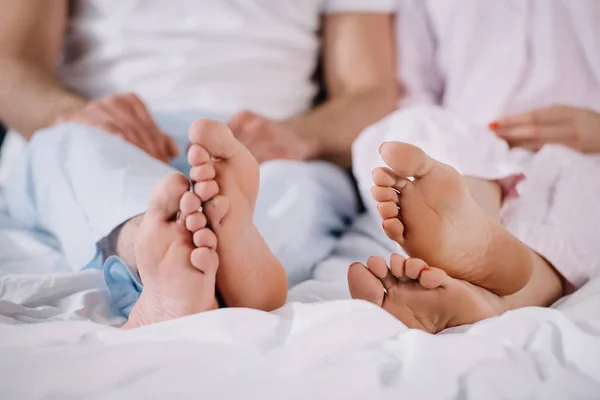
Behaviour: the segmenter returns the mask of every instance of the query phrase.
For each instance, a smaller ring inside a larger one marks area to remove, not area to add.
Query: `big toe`
[[[352,298],[357,299],[365,300],[379,306],[383,306],[384,294],[384,288],[382,282],[367,269],[367,267],[359,263],[355,263],[350,266],[348,273],[348,280],[349,288]]]
[[[404,177],[413,177],[418,178],[422,177],[430,172],[434,164],[434,160],[432,159],[418,147],[406,143],[396,142],[385,142],[380,147],[380,153],[385,163],[398,175]]]
[[[192,124],[189,131],[189,138],[192,144],[196,144],[201,146],[213,157],[224,159],[232,158],[241,144],[237,141],[229,128],[224,124],[218,121],[213,120],[201,119]],[[190,151],[195,148],[191,146]],[[200,151],[196,149],[193,152]],[[193,155],[200,157],[200,155]]]
[[[158,218],[165,221],[171,220],[176,216],[180,209],[180,203],[183,195],[190,190],[190,184],[187,178],[182,173],[172,173],[157,184],[154,188],[151,195],[146,216],[153,218]]]

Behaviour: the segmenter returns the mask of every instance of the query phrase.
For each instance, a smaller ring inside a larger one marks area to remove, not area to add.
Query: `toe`
[[[188,153],[188,161],[191,166],[199,166],[208,162],[211,161],[211,157],[207,150],[201,146],[196,144],[192,144],[189,148]]]
[[[380,153],[385,163],[398,175],[402,177],[411,177],[420,178],[429,173],[434,165],[434,160],[429,157],[419,148],[409,144],[397,142],[386,142],[381,145],[380,149]]]
[[[213,227],[220,224],[222,220],[228,212],[230,206],[230,202],[228,198],[222,195],[218,195],[206,203],[204,207],[204,211],[209,221]]]
[[[185,220],[191,214],[196,212],[200,209],[201,205],[201,201],[199,197],[192,192],[187,191],[180,197],[180,203],[179,207],[181,214],[180,216],[181,220]]]
[[[230,129],[224,124],[220,122],[212,120],[203,119],[193,123],[190,128],[189,135],[190,141],[205,148],[208,153],[213,157],[224,159],[230,159],[238,148],[238,143],[235,139]]]
[[[398,254],[394,254],[391,256],[390,263],[390,269],[393,275],[398,278],[402,278],[405,274],[405,266],[406,258]]]
[[[161,180],[154,188],[148,206],[147,216],[153,218],[159,218],[166,221],[170,220],[179,212],[180,200],[184,194],[189,190],[190,185],[188,179],[182,174],[178,173],[174,173]]]
[[[217,182],[213,180],[209,180],[211,181],[207,181],[197,182],[194,186],[194,192],[201,200],[203,202],[209,201],[219,193],[219,186]]]
[[[429,270],[429,268],[426,262],[420,259],[415,258],[411,258],[405,261],[405,273],[409,278],[414,280],[419,278],[421,272]]]
[[[395,181],[395,176],[396,176],[394,172],[388,168],[378,167],[373,170],[372,175],[373,181],[375,185],[385,187],[392,187]]]
[[[350,266],[348,273],[348,280],[349,288],[352,298],[357,299],[365,300],[380,306],[382,306],[384,298],[384,288],[380,280],[376,277],[362,264],[358,263],[355,263]]]
[[[445,286],[450,278],[444,271],[438,268],[428,267],[427,269],[423,269],[420,274],[419,281],[420,285],[426,289],[430,290]]]
[[[197,182],[213,180],[216,175],[216,171],[212,163],[207,163],[192,167],[190,171],[190,177],[193,181]]]
[[[193,241],[196,247],[206,247],[212,249],[217,249],[217,238],[214,232],[208,228],[204,228],[193,233]]]
[[[383,221],[382,224],[384,231],[389,238],[394,241],[401,245],[405,242],[404,233],[404,226],[402,222],[397,218],[391,218]]]
[[[382,219],[396,218],[399,214],[399,212],[398,205],[392,201],[384,201],[386,202],[381,202],[377,204],[377,208],[380,215]]]
[[[375,185],[385,187],[391,187],[397,190],[397,191],[401,191],[409,184],[409,180],[397,175],[395,172],[388,168],[380,168],[373,169],[372,178]]]
[[[367,262],[368,269],[374,274],[377,278],[382,279],[386,276],[388,271],[388,267],[384,258],[382,257],[370,257]]]
[[[382,284],[385,289],[390,289],[393,285],[397,283],[397,279],[392,275],[383,257],[371,257],[367,262],[367,266],[374,276],[375,276],[380,280]]]
[[[189,215],[186,219],[186,229],[191,232],[195,232],[206,227],[207,225],[207,221],[206,217],[203,212],[196,212]]]
[[[195,268],[203,272],[207,275],[215,275],[218,267],[219,261],[218,255],[214,249],[204,248],[197,248],[192,251],[190,257],[190,261]]]
[[[373,199],[378,202],[393,202],[397,204],[400,201],[399,194],[397,191],[390,187],[378,186],[372,186],[371,192]]]

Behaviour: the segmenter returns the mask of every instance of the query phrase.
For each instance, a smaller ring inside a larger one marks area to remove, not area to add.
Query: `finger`
[[[542,125],[529,125],[499,130],[497,133],[498,136],[508,141],[537,141],[543,143],[552,143],[556,142],[561,143],[571,141],[575,136],[575,132],[569,125],[557,123],[558,124]]]
[[[518,140],[516,141],[508,141],[510,148],[520,148],[534,152],[536,152],[540,150],[543,146],[543,144],[537,141],[529,140]]]
[[[77,123],[97,128],[109,133],[116,134],[122,134],[124,130],[122,126],[117,123],[110,115],[105,113],[100,109],[88,106],[79,112],[70,117],[68,120]]]
[[[244,125],[247,121],[255,116],[252,112],[244,110],[244,111],[239,112],[231,118],[227,125],[232,132],[236,135],[238,130]]]
[[[137,146],[152,156],[158,158],[160,155],[155,146],[149,143],[140,131],[139,126],[136,126],[136,122],[126,112],[113,102],[108,103],[104,101],[99,101],[96,106],[102,112],[110,116],[121,128],[121,132],[124,138]]]
[[[256,159],[259,163],[263,163],[267,161],[278,159],[286,159],[285,154],[275,147],[265,144],[264,145],[256,146],[252,148],[249,148],[251,152]]]
[[[168,136],[159,129],[150,113],[140,98],[134,94],[129,94],[119,96],[129,104],[132,109],[133,113],[141,120],[146,129],[145,132],[153,137],[164,136]],[[169,152],[166,147],[161,149],[163,158],[169,158]]]
[[[531,125],[548,124],[562,122],[569,120],[571,118],[573,110],[571,107],[561,106],[553,106],[513,115],[505,116],[490,124],[490,127],[496,130],[500,130],[508,128],[526,125]]]
[[[248,148],[258,146],[262,143],[271,143],[274,141],[273,132],[269,128],[269,122],[264,117],[256,116],[248,121],[243,127],[239,137]]]
[[[163,161],[167,161],[169,154],[164,149],[164,144],[162,143],[162,136],[148,127],[146,122],[139,117],[134,110],[133,105],[128,102],[119,96],[114,96],[105,100],[104,104],[108,107],[115,117],[123,121],[128,127],[132,135],[136,136],[142,147],[148,154]]]
[[[174,158],[178,156],[180,152],[179,147],[175,139],[172,137],[166,134],[164,134],[165,146],[170,156],[170,158]]]

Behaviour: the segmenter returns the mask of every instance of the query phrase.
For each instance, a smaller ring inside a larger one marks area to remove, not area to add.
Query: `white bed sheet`
[[[293,289],[289,304],[272,314],[245,309],[223,309],[127,332],[109,326],[123,322],[111,314],[101,276],[95,271],[71,273],[49,241],[44,243],[0,216],[0,270],[0,399],[222,399],[257,398],[264,399],[532,399],[600,399],[600,277],[552,309],[531,308],[519,310],[467,327],[463,327],[435,336],[407,328],[384,311],[366,302],[347,300],[348,292],[343,278],[350,259],[360,255],[335,256],[316,270],[316,278]],[[346,247],[384,254],[388,250],[365,230],[356,229],[341,245]]]

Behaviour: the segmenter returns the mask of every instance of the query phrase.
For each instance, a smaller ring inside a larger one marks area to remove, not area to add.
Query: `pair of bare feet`
[[[383,228],[390,238],[400,244],[412,258],[407,260],[399,255],[392,256],[390,269],[382,258],[371,258],[367,265],[353,264],[347,273],[352,297],[370,301],[384,308],[410,327],[432,332],[498,315],[504,311],[502,296],[517,292],[528,282],[532,272],[532,261],[529,249],[506,231],[497,219],[491,218],[473,198],[459,173],[450,167],[433,160],[416,147],[401,143],[387,143],[381,146],[381,153],[389,168],[375,169],[373,194],[383,221]],[[258,190],[259,171],[257,163],[248,150],[235,139],[229,129],[219,122],[202,120],[191,126],[188,160],[192,166],[190,175],[195,184],[191,192],[188,181],[182,174],[173,174],[157,185],[135,236],[135,262],[145,287],[124,328],[131,328],[210,310],[219,307],[215,294],[218,289],[226,305],[272,310],[283,305],[287,294],[287,281],[283,267],[270,251],[251,220]]]
[[[201,120],[190,127],[191,146],[188,153],[188,159],[192,167],[190,176],[195,185],[190,191],[190,183],[184,175],[175,172],[154,187],[147,211],[141,218],[141,223],[127,235],[134,235],[134,261],[144,285],[143,290],[123,328],[133,328],[215,309],[219,307],[216,297],[216,289],[227,306],[248,307],[269,311],[283,306],[287,295],[287,281],[284,269],[268,248],[252,221],[259,180],[258,164],[246,148],[237,141],[227,127],[215,121]],[[125,227],[122,232],[129,232]]]
[[[533,262],[531,251],[504,228],[498,218],[493,218],[474,200],[462,176],[451,167],[431,159],[421,149],[405,143],[389,142],[382,145],[379,152],[389,168],[378,168],[373,171],[374,186],[371,194],[378,203],[378,211],[383,220],[382,226],[388,237],[398,243],[412,258],[408,259],[396,254],[391,257],[389,269],[383,257],[373,257],[364,265],[356,263],[349,268],[348,279],[351,293],[354,298],[367,300],[384,308],[411,328],[417,328],[436,333],[446,328],[476,322],[485,318],[496,316],[505,311],[504,296],[517,292],[527,284],[532,274]]]

